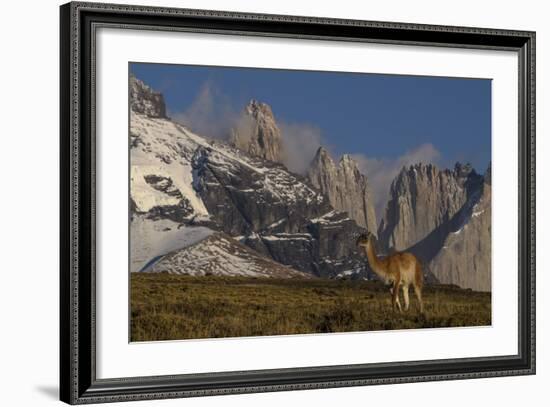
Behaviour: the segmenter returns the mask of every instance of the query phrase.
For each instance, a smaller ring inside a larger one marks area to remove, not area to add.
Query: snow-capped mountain
[[[356,252],[355,239],[363,230],[345,214],[334,211],[327,198],[302,177],[290,172],[282,165],[251,154],[225,143],[206,139],[170,119],[139,112],[144,103],[132,101],[130,119],[131,171],[130,190],[132,271],[148,270],[154,262],[156,268],[166,263],[169,255],[172,264],[176,264],[174,254],[180,252],[177,258],[186,258],[181,250],[196,245],[214,244],[221,250],[231,248],[212,237],[217,232],[222,232],[236,241],[253,249],[257,255],[301,271],[320,276],[334,276],[346,271],[357,273],[365,273],[366,261]],[[150,100],[153,91],[135,78],[131,78],[132,86],[138,89],[130,95]],[[247,269],[249,262],[243,258],[239,267]],[[280,276],[288,275],[289,267],[272,268],[272,270],[288,270]],[[222,270],[213,266],[211,270]],[[235,260],[238,256],[228,257]]]

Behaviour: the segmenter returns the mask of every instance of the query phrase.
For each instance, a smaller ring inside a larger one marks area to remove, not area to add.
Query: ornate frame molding
[[[534,374],[535,370],[535,32],[520,31],[292,16],[240,13],[217,11],[74,2],[61,6],[60,71],[61,168],[60,315],[60,366],[61,400],[75,404],[307,389]],[[95,320],[95,30],[103,26],[143,30],[163,30],[295,38],[403,44],[411,45],[506,50],[517,51],[519,56],[519,209],[519,351],[518,355],[447,360],[318,367],[130,378],[96,379]]]

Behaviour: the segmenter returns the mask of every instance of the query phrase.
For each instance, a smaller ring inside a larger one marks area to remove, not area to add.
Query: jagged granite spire
[[[450,220],[465,204],[468,197],[468,186],[475,180],[481,178],[469,164],[456,164],[454,170],[440,170],[432,164],[420,164],[404,167],[392,183],[390,189],[390,199],[387,205],[379,230],[380,242],[385,249],[405,250],[426,237],[431,232],[440,225]]]
[[[277,124],[270,105],[252,99],[244,109],[244,115],[236,127],[231,130],[230,139],[230,143],[242,150],[252,155],[275,162],[282,162],[283,158],[283,153],[281,132]]]
[[[376,221],[374,207],[374,202],[367,177],[360,172],[357,163],[348,155],[343,155],[337,165],[324,147],[320,147],[317,152],[312,162],[308,171],[308,177],[314,186],[327,196],[332,206],[337,210],[347,212],[351,219],[355,220],[357,224],[376,234]]]
[[[453,169],[440,170],[432,164],[418,164],[403,168],[391,185],[389,202],[379,229],[379,237],[383,247],[387,250],[406,250],[415,254],[440,283],[455,284],[462,287],[482,291],[491,291],[491,199],[490,170],[483,176],[476,173],[471,165],[457,163]]]

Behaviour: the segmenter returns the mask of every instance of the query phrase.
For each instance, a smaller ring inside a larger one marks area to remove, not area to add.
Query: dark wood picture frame
[[[349,20],[118,5],[75,2],[61,6],[60,75],[61,222],[60,227],[60,395],[62,401],[75,404],[304,389],[531,374],[535,373],[535,32]],[[519,352],[514,355],[428,361],[398,362],[197,374],[103,379],[96,379],[95,314],[96,295],[95,288],[95,58],[94,38],[96,28],[106,26],[137,30],[163,30],[256,36],[330,40],[514,51],[519,55],[519,196],[519,259],[518,270],[519,326]]]

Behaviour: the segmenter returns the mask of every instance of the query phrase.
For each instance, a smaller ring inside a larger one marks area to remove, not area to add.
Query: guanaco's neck
[[[374,249],[373,245],[371,241],[369,241],[366,246],[367,247],[363,246],[366,253],[369,264],[374,272],[380,277],[385,278],[387,273],[382,266],[381,262],[378,258]]]

